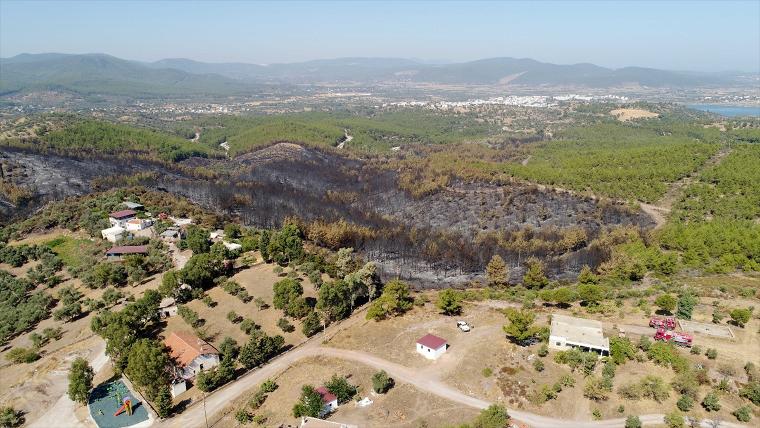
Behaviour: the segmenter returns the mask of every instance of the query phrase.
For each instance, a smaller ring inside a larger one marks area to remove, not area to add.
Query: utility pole
[[[202,398],[203,396],[203,402],[204,416],[206,428],[209,428],[206,410],[206,404],[205,402],[206,394],[204,391]]]

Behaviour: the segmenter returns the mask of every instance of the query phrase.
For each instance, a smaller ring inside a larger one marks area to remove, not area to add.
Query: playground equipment
[[[665,328],[669,330],[674,330],[676,326],[676,321],[674,317],[670,317],[661,318],[657,317],[650,318],[649,326],[656,328]]]
[[[693,339],[691,335],[684,333],[678,333],[671,330],[667,330],[664,328],[658,328],[654,336],[655,340],[671,342],[672,343],[679,346],[691,347]]]
[[[131,397],[125,397],[123,401],[123,405],[118,409],[114,415],[115,416],[117,416],[123,412],[126,412],[130,417],[132,414],[132,404]]]

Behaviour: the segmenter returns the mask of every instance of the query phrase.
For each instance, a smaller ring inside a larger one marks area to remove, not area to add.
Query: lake
[[[750,116],[760,117],[760,106],[749,107],[745,106],[726,105],[718,104],[688,104],[687,107],[694,109],[713,113],[727,117]]]

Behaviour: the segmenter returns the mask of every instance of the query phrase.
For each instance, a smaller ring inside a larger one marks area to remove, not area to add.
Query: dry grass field
[[[477,415],[477,410],[442,399],[434,395],[422,392],[407,384],[399,383],[386,394],[376,394],[372,391],[371,378],[376,370],[363,365],[330,358],[317,357],[303,360],[291,367],[274,378],[280,387],[270,394],[262,407],[253,413],[266,417],[266,426],[297,425],[299,421],[292,416],[292,407],[297,401],[302,387],[306,383],[318,388],[334,374],[348,377],[349,382],[359,387],[359,396],[373,399],[373,404],[367,407],[358,407],[352,402],[340,405],[337,411],[328,418],[333,421],[355,424],[366,428],[381,427],[417,427],[424,426],[435,427],[461,424],[470,420]],[[219,426],[236,426],[234,411],[243,408],[257,389],[253,389],[230,405],[228,414],[221,419]]]
[[[656,113],[641,109],[629,108],[624,108],[620,109],[617,109],[610,111],[610,115],[615,116],[618,121],[624,122],[637,119],[644,119],[657,117],[660,116]]]

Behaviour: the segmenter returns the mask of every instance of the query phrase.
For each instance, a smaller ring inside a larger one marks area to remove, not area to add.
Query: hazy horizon
[[[0,57],[7,58],[23,53],[102,53],[125,59],[149,62],[170,58],[181,58],[214,63],[232,62],[258,64],[288,63],[337,58],[402,58],[435,62],[460,62],[499,57],[528,58],[547,63],[564,64],[590,63],[614,69],[630,66],[689,71],[760,71],[760,1],[712,2],[549,2],[527,3],[472,2],[468,3],[398,2],[188,2],[27,2],[4,0],[0,3]]]

